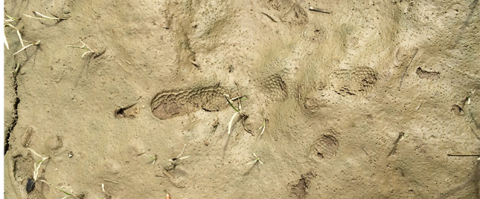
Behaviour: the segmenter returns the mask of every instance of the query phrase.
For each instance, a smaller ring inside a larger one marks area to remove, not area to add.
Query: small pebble
[[[27,181],[26,188],[27,194],[34,190],[35,186],[35,181],[29,178],[28,179],[28,183]]]

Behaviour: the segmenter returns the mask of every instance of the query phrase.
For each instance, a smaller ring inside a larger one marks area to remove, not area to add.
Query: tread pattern
[[[282,76],[278,74],[274,74],[269,76],[261,83],[263,86],[268,99],[273,103],[273,102],[284,101],[288,96],[288,90],[286,82],[282,77]]]
[[[330,74],[331,83],[336,93],[344,96],[348,94],[349,95],[360,95],[365,94],[371,91],[377,81],[377,74],[372,68],[366,67],[359,67],[351,69],[343,69],[335,71]]]
[[[337,139],[334,135],[328,134],[324,134],[315,140],[315,141],[311,146],[309,152],[309,156],[313,159],[317,161],[321,161],[323,159],[328,159],[333,157],[336,156],[339,147],[339,143]]]
[[[228,89],[215,85],[217,86],[213,86],[189,89],[169,90],[158,93],[153,99],[151,103],[152,111],[153,115],[158,118],[163,120],[183,115],[201,110],[210,111],[218,111],[227,107],[228,107],[223,94],[229,93]]]

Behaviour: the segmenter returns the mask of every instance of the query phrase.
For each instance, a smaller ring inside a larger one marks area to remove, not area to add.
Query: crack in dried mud
[[[13,84],[15,96],[15,101],[13,105],[13,120],[11,124],[10,123],[10,127],[7,131],[5,137],[5,142],[4,155],[6,154],[9,149],[10,145],[9,144],[9,140],[11,132],[12,132],[16,125],[18,120],[18,105],[20,102],[20,100],[18,96],[18,85],[17,81],[18,71],[15,73],[14,71],[13,76]],[[21,66],[16,66],[19,67]]]

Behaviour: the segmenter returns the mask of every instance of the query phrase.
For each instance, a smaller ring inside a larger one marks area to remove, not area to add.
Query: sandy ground
[[[5,51],[5,136],[8,144],[5,159],[5,198],[62,198],[66,195],[60,189],[72,194],[71,198],[164,198],[167,192],[174,198],[480,198],[480,161],[474,156],[448,156],[448,154],[480,155],[480,6],[477,0],[409,1],[396,0],[370,1],[305,0],[233,1],[164,0],[156,1],[84,1],[62,0],[40,1],[19,0],[5,2],[5,14],[20,19],[9,23],[20,30],[25,45],[40,42],[15,55],[23,47],[12,27],[4,28],[11,49]],[[50,158],[41,163],[35,188],[27,195],[26,186],[29,178],[33,179],[35,161],[42,160],[28,149]],[[231,98],[246,96],[231,103],[243,113],[230,118],[237,112],[227,104],[224,93]],[[62,20],[42,20],[27,17],[23,14],[34,16],[33,11]]]

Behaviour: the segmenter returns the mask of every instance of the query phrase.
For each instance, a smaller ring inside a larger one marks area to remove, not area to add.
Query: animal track
[[[269,76],[261,83],[265,89],[265,94],[266,92],[267,97],[271,102],[284,101],[288,96],[288,92],[287,85],[282,76],[278,74],[274,74],[274,75]]]
[[[311,146],[309,152],[309,156],[313,159],[317,161],[320,161],[325,158],[328,159],[334,157],[338,151],[339,143],[337,139],[334,135],[328,134],[324,134],[326,135],[323,135],[317,139],[315,141]]]
[[[216,85],[216,86],[205,87],[189,89],[177,90],[168,90],[157,94],[153,99],[151,103],[152,111],[153,115],[158,118],[163,120],[183,115],[190,113],[195,112],[201,109],[208,111],[218,111],[227,107],[228,105],[225,100],[223,94],[229,93],[228,89]]]
[[[438,72],[434,72],[426,71],[422,69],[419,66],[416,71],[416,74],[420,77],[418,78],[425,79],[438,79],[440,75],[440,73]]]
[[[267,5],[274,10],[279,12],[280,21],[288,23],[289,25],[298,26],[302,26],[308,23],[308,21],[309,21],[307,12],[300,6],[298,1],[286,0],[269,0]]]
[[[300,199],[305,198],[308,192],[308,189],[311,183],[311,180],[317,176],[315,173],[309,172],[308,173],[302,174],[300,179],[299,179],[297,183],[293,182],[289,184],[290,191],[290,195],[291,197],[295,197]]]
[[[351,69],[343,69],[335,71],[330,74],[331,83],[336,93],[345,96],[346,94],[353,95],[357,95],[364,94],[371,91],[377,80],[377,75],[375,71],[371,68],[367,67],[358,67]]]
[[[285,13],[280,19],[285,22],[287,22],[291,25],[303,26],[304,25],[308,23],[308,16],[305,10],[299,5],[295,3],[290,9],[290,10]]]

